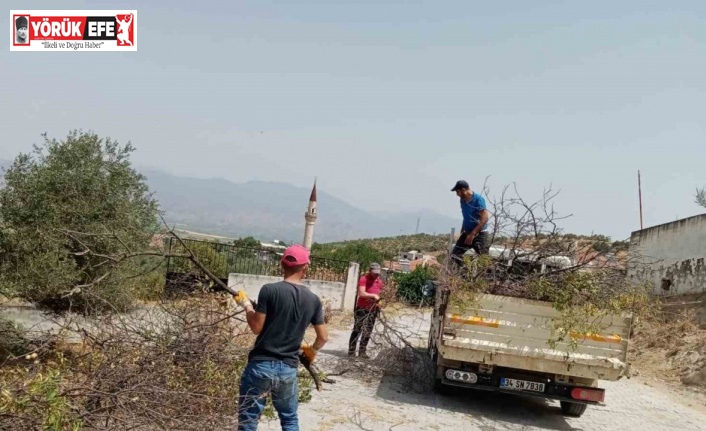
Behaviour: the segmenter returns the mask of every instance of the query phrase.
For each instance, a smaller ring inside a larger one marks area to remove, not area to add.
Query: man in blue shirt
[[[474,192],[469,186],[468,182],[460,179],[451,190],[460,198],[460,202],[463,218],[463,222],[460,236],[452,252],[452,261],[459,266],[463,264],[463,255],[467,250],[472,249],[479,255],[487,254],[490,246],[490,239],[488,231],[488,222],[490,214],[487,209],[485,199],[479,194]]]

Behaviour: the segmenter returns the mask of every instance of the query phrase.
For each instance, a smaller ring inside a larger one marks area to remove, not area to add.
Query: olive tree
[[[109,138],[102,138],[91,132],[73,131],[63,140],[50,139],[44,133],[42,145],[35,145],[31,153],[18,155],[4,175],[5,185],[0,191],[0,262],[4,295],[18,297],[55,312],[69,310],[80,311],[128,308],[131,302],[131,295],[125,279],[136,275],[130,264],[118,266],[106,265],[102,256],[147,249],[152,235],[158,227],[158,204],[149,190],[144,177],[133,169],[129,157],[135,148],[129,143],[123,146]]]

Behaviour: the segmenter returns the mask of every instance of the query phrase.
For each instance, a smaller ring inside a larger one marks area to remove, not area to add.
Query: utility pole
[[[420,217],[418,217],[415,231],[415,235],[419,233]]]
[[[640,229],[643,230],[643,213],[642,204],[641,183],[641,179],[640,170],[638,170],[638,183],[639,199],[640,219]]]

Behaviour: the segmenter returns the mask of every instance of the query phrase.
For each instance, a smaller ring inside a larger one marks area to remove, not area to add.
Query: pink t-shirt
[[[367,293],[379,295],[383,287],[383,283],[381,278],[378,276],[374,277],[369,273],[360,278],[358,286],[365,286],[365,290]],[[359,297],[357,301],[357,307],[369,309],[373,308],[375,304],[375,300],[371,298],[365,298]]]

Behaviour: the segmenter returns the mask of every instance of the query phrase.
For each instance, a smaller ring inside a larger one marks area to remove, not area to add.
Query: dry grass
[[[692,304],[691,298],[673,299],[673,301],[665,303],[659,312],[642,320],[638,325],[630,346],[630,358],[635,374],[644,378],[658,380],[680,390],[684,388],[682,381],[693,373],[706,366],[706,330],[698,328],[698,307],[704,307],[703,303]],[[706,386],[695,385],[687,387],[690,392],[706,395]],[[682,306],[675,306],[676,301],[680,301],[688,305]]]

